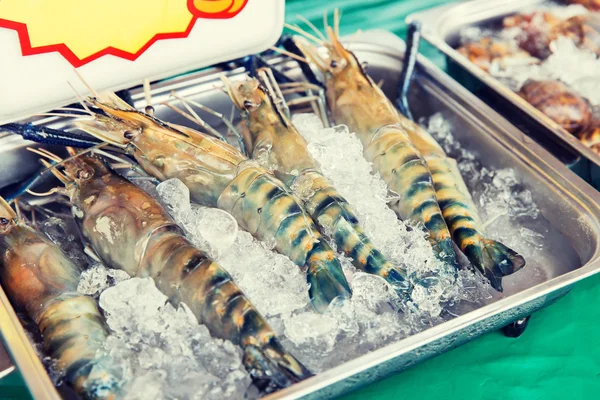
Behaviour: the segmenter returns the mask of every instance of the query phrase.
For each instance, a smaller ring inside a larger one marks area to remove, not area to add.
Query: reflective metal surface
[[[544,254],[543,273],[535,279],[526,271],[505,278],[505,293],[497,301],[427,330],[357,358],[282,391],[269,395],[267,399],[318,398],[331,398],[399,371],[530,314],[565,294],[575,282],[600,271],[600,194],[569,170],[559,161],[440,70],[424,59],[420,58],[410,100],[413,113],[417,118],[439,112],[452,123],[454,136],[467,149],[473,151],[487,168],[514,168],[523,184],[532,194],[544,217],[556,233],[546,245],[553,253]],[[51,398],[57,394],[5,297],[0,292],[0,329],[10,354],[37,398]],[[232,105],[226,95],[213,87],[219,80],[216,69],[212,69],[154,84],[152,94],[154,105],[166,100],[172,90],[208,105],[228,116]],[[399,39],[390,34],[381,33],[376,41],[387,46],[356,42],[351,45],[359,60],[369,62],[369,71],[375,81],[384,80],[384,91],[393,96],[401,66],[402,52],[398,49],[403,47]],[[190,124],[164,107],[157,106],[156,115],[177,123]],[[145,107],[144,96],[139,87],[132,90],[136,106]],[[296,62],[287,61],[281,64],[291,75],[300,76]],[[25,144],[9,149],[12,155],[26,154]],[[243,71],[239,68],[229,74],[235,76]]]
[[[0,379],[8,375],[15,370],[15,368],[4,347],[0,346]]]
[[[459,32],[464,28],[471,26],[489,27],[500,22],[504,17],[527,9],[531,9],[547,1],[543,0],[477,0],[445,5],[409,15],[407,21],[417,20],[421,22],[423,37],[446,55],[450,74],[482,98],[522,130],[542,144],[564,162],[571,164],[575,162],[578,155],[581,155],[600,167],[600,157],[574,136],[511,90],[456,51],[459,46]]]

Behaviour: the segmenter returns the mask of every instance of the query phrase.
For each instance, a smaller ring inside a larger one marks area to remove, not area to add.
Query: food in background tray
[[[459,53],[466,57],[484,71],[488,72],[493,64],[498,63],[502,65],[506,63],[526,63],[530,64],[539,62],[539,60],[533,57],[528,53],[520,49],[513,44],[496,39],[487,37],[483,37],[479,41],[466,44],[457,50]]]
[[[582,5],[587,8],[594,11],[600,11],[600,0],[567,0],[567,3],[574,4],[578,4]]]
[[[537,10],[505,17],[500,30],[472,28],[463,31],[459,53],[506,85],[566,130],[575,135],[598,153],[598,146],[592,146],[595,128],[598,124],[600,105],[600,33],[594,16],[578,5],[572,6],[550,5]],[[515,57],[515,46],[527,55]],[[533,61],[521,62],[528,56]]]
[[[521,88],[519,94],[532,105],[541,111],[568,131],[573,134],[581,134],[586,132],[590,127],[592,119],[592,112],[589,103],[584,99],[576,94],[561,82],[552,80],[546,81],[542,81],[528,80]]]
[[[529,14],[519,14],[504,18],[503,23],[504,29],[516,28],[521,31],[514,37],[519,47],[531,55],[540,59],[544,59],[553,54],[549,45],[561,35],[572,40],[577,47],[599,54],[600,54],[600,35],[596,30],[586,23],[586,18],[583,16],[574,16],[564,20],[559,18],[548,12],[536,12]]]

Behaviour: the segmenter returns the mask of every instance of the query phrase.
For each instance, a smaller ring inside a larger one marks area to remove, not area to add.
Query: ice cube
[[[207,253],[211,258],[215,259],[228,250],[235,240],[238,229],[237,221],[228,213],[218,209],[190,204],[190,191],[180,180],[173,178],[158,184],[157,190],[161,200],[168,208],[171,214],[184,229],[194,244]]]
[[[308,286],[305,273],[287,257],[274,253],[266,246],[255,239],[247,232],[239,232],[234,245],[216,261],[231,273],[235,281],[243,290],[258,309],[265,315],[269,317],[281,315],[288,315],[295,311],[306,307],[308,303]]]
[[[549,45],[552,53],[543,63],[542,67],[549,77],[560,80],[568,85],[575,91],[587,99],[594,105],[600,105],[600,81],[598,73],[600,69],[600,60],[596,54],[588,50],[578,48],[572,40],[561,35]]]
[[[121,270],[112,269],[108,269],[101,264],[96,264],[82,272],[77,290],[83,294],[95,296],[99,294],[106,289],[124,280],[129,279],[129,275],[125,272]]]
[[[113,363],[121,367],[128,383],[125,388],[127,399],[168,398],[190,399],[194,398],[213,399],[223,398],[244,399],[251,381],[249,376],[242,364],[240,348],[227,341],[213,338],[206,327],[198,322],[187,306],[181,305],[177,308],[167,302],[167,297],[158,290],[151,278],[132,278],[104,291],[100,297],[100,305],[106,314],[111,333],[100,356],[112,357]]]
[[[157,192],[160,197],[162,202],[166,205],[171,213],[178,216],[189,212],[191,208],[190,201],[190,192],[187,186],[183,182],[176,178],[172,178],[161,182],[157,187]]]

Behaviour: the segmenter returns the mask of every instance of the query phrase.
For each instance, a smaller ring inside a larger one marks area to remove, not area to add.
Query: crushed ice
[[[106,268],[101,264],[96,264],[82,272],[80,280],[77,289],[77,291],[83,294],[96,297],[98,295],[108,288],[115,285],[120,282],[130,278],[128,274],[124,271],[120,270]]]
[[[126,382],[124,398],[129,400],[138,399],[243,399],[251,383],[250,378],[241,362],[241,350],[230,342],[212,338],[207,328],[199,324],[195,317],[185,305],[175,308],[156,287],[152,278],[131,278],[107,289],[100,295],[99,303],[106,316],[111,333],[105,344],[106,354],[120,367]]]
[[[238,228],[236,220],[228,213],[219,209],[199,206],[190,203],[190,192],[183,182],[174,179],[158,185],[156,189],[159,196],[177,221],[186,231],[194,244],[209,254],[213,259],[217,259],[229,249],[235,239]]]
[[[391,198],[384,183],[363,158],[360,141],[344,127],[323,129],[320,120],[313,115],[294,116],[294,122],[309,143],[309,149],[324,171],[354,208],[365,230],[380,249],[392,262],[406,269],[415,286],[411,303],[404,304],[382,278],[357,271],[345,257],[340,258],[354,294],[350,300],[334,301],[325,313],[319,314],[311,308],[305,274],[287,258],[272,251],[272,246],[256,240],[249,233],[239,230],[231,216],[225,212],[190,204],[188,189],[179,180],[169,180],[149,189],[155,193],[186,232],[191,241],[210,254],[226,269],[275,330],[286,348],[315,373],[325,370],[477,307],[491,299],[491,291],[484,278],[466,269],[460,272],[456,281],[435,256],[422,231],[400,222],[385,203]],[[100,303],[112,333],[107,341],[105,353],[121,366],[128,383],[126,398],[243,398],[251,386],[249,377],[242,365],[240,349],[229,342],[211,338],[205,326],[199,325],[186,306],[174,308],[148,277],[122,280],[120,274],[96,265],[82,279],[80,291],[92,294],[101,292]],[[473,154],[463,150],[453,138],[448,124],[438,113],[424,122],[436,139],[456,158],[469,187],[473,189],[484,220],[505,219],[509,225],[516,218],[537,218],[539,211],[531,199],[531,193],[521,187],[513,170],[490,171],[482,167]],[[543,246],[540,232],[519,225],[521,238],[538,251]],[[419,281],[433,269],[442,269],[438,280],[425,287]]]

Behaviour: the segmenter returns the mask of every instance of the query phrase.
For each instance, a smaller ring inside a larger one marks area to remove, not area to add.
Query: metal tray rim
[[[506,0],[497,0],[485,1],[471,0],[463,3],[444,5],[413,13],[406,17],[406,22],[418,21],[422,23],[423,28],[422,32],[423,38],[457,63],[510,102],[524,111],[537,122],[549,130],[574,150],[584,156],[596,165],[600,166],[600,156],[550,118],[486,72],[477,67],[448,44],[441,33],[441,27],[444,26],[443,20],[447,18],[448,13],[453,13],[467,12],[473,8],[480,10],[485,7],[503,6],[503,9],[512,9],[513,12],[540,1]]]

